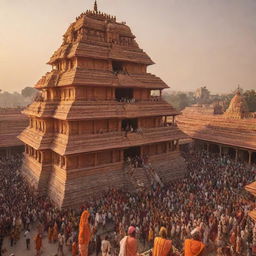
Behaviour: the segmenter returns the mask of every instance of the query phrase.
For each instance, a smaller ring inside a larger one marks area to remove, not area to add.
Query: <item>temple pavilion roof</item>
[[[177,117],[177,122],[180,129],[192,138],[219,144],[246,149],[256,150],[256,118],[240,119],[235,118],[231,119],[227,118],[225,114],[221,115],[214,115],[212,109],[202,106],[198,106],[194,105],[183,110],[181,115]]]

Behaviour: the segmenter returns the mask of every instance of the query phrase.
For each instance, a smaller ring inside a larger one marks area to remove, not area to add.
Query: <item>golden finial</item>
[[[95,0],[94,5],[94,10],[97,14],[98,12],[97,0]]]

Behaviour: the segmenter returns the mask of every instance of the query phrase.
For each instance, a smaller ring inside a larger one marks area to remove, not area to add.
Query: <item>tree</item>
[[[256,112],[256,91],[254,90],[247,90],[244,94],[245,101],[247,102],[248,108],[250,112]]]
[[[35,88],[31,87],[25,87],[21,92],[22,96],[25,97],[33,97],[37,94],[37,90]]]

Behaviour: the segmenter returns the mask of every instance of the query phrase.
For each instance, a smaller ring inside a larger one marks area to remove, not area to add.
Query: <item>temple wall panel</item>
[[[71,95],[75,95],[71,98],[73,99],[74,98],[81,100],[85,100],[89,101],[96,100],[109,100],[114,99],[114,90],[113,88],[105,87],[91,87],[87,86],[85,87],[77,87],[74,92],[72,91]]]
[[[109,67],[108,61],[106,60],[94,59],[82,58],[78,58],[77,61],[77,67],[82,68],[97,70],[110,70]]]
[[[112,151],[101,151],[103,152],[98,152],[97,155],[97,161],[98,165],[107,164],[112,162]]]
[[[66,123],[63,124],[63,121],[57,121],[56,123],[58,128],[55,128],[55,132],[58,132],[62,134],[67,134],[68,131],[70,131],[69,133],[73,135],[75,135],[79,134],[79,135],[104,133],[111,132],[120,131],[119,122],[121,122],[117,119],[102,119],[100,120],[92,120],[78,121],[74,121]]]
[[[133,90],[133,94],[135,95],[133,95],[136,100],[148,100],[150,97],[150,90],[148,89],[141,88],[137,88]]]
[[[78,158],[78,168],[82,168],[91,167],[95,165],[95,153],[88,153],[86,154],[81,154],[77,156]],[[72,156],[68,156],[68,162],[70,161],[69,158],[71,157],[72,160]],[[76,167],[75,165],[74,167]]]
[[[176,141],[172,141],[168,142],[164,142],[158,143],[153,144],[143,145],[141,151],[142,149],[142,154],[149,155],[147,156],[152,156],[169,152],[177,151],[178,149],[178,142]]]
[[[87,153],[72,155],[67,156],[66,159],[67,159],[66,166],[68,172],[71,170],[85,168],[97,167],[99,166],[108,164],[113,163],[117,163],[122,161],[122,157],[121,150],[116,149],[118,150],[107,150],[93,153]],[[54,161],[55,165],[61,167],[61,156],[60,156],[55,153],[53,153]]]
[[[146,73],[147,67],[147,66],[142,64],[128,63],[124,63],[124,69],[129,73],[136,73],[134,74],[138,73],[136,74]]]
[[[110,133],[112,131],[118,131],[119,129],[119,120],[117,119],[110,119],[108,123]]]
[[[162,124],[162,117],[148,117],[144,118],[140,118],[140,127],[143,128],[151,128],[160,127]]]

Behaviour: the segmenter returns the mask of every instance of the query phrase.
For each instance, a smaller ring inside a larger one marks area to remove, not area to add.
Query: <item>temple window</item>
[[[132,88],[116,88],[115,91],[115,97],[117,101],[123,102],[127,102],[127,101],[129,102],[134,100],[134,92]]]
[[[122,72],[124,70],[123,67],[123,63],[121,62],[116,61],[112,61],[112,68],[113,72],[118,73]]]
[[[160,89],[158,90],[151,90],[150,95],[152,101],[159,101],[160,100],[162,95],[162,91]]]

